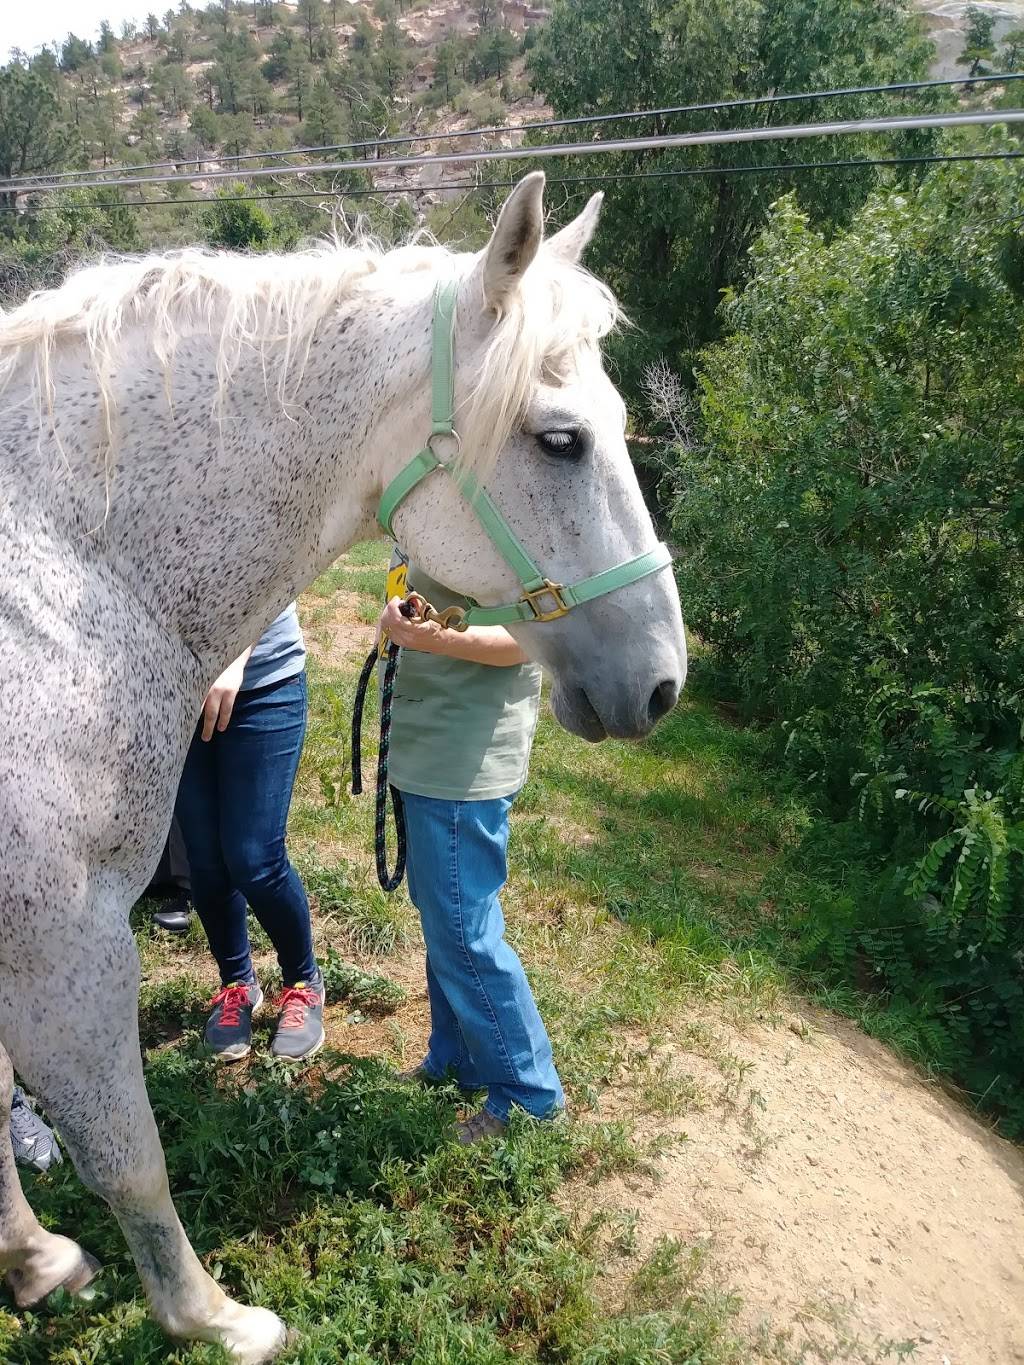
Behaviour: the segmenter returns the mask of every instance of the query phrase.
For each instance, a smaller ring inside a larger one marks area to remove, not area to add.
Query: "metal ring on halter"
[[[461,452],[461,439],[458,432],[453,429],[449,431],[433,431],[427,441],[427,447],[438,460],[441,465],[446,465],[458,457]],[[454,443],[454,449],[447,458],[442,458],[434,443],[440,438]]]

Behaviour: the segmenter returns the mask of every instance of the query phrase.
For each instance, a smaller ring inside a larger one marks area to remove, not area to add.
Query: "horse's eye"
[[[539,433],[536,438],[544,453],[555,458],[576,458],[583,453],[584,443],[580,429],[558,429]]]

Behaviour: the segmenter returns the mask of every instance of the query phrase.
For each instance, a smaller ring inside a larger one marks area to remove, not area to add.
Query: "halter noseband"
[[[570,585],[557,584],[543,576],[486,490],[482,488],[472,474],[454,472],[453,462],[441,461],[432,447],[439,436],[455,441],[456,458],[461,443],[454,425],[454,381],[453,370],[454,322],[457,282],[438,284],[434,297],[432,332],[432,429],[426,445],[384,489],[377,515],[380,526],[394,538],[392,523],[395,512],[407,495],[435,470],[442,469],[452,477],[494,545],[522,583],[523,596],[515,602],[493,608],[472,604],[464,613],[459,609],[449,609],[445,624],[461,630],[471,625],[501,625],[549,621],[565,615],[570,609],[610,593],[670,566],[673,556],[665,544]]]

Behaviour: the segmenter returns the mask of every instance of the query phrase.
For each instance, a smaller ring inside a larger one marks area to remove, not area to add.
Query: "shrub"
[[[698,373],[698,437],[679,457],[673,525],[685,548],[683,595],[691,623],[710,648],[710,665],[751,713],[776,722],[781,751],[833,815],[865,821],[883,873],[852,918],[843,899],[810,907],[812,958],[825,956],[925,1016],[938,1043],[931,1050],[1024,1130],[1024,1033],[1020,1028],[1024,950],[1024,688],[1024,411],[1019,398],[1019,359],[1024,333],[1019,169],[1008,163],[941,168],[911,191],[876,193],[847,230],[826,242],[786,198],[754,251],[751,284],[723,304],[730,336],[704,354]]]

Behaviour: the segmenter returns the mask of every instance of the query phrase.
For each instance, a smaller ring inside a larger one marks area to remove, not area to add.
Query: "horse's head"
[[[546,579],[570,586],[652,551],[659,544],[625,444],[626,406],[604,371],[598,342],[614,323],[617,309],[609,292],[578,265],[597,224],[601,195],[596,195],[577,219],[545,242],[543,238],[543,174],[526,176],[506,201],[487,249],[468,261],[458,287],[455,335],[455,422],[461,437],[463,467],[479,476],[508,525]],[[550,619],[509,625],[524,650],[551,673],[555,715],[565,727],[589,739],[643,735],[674,705],[686,675],[686,646],[678,596],[671,568],[662,568]],[[414,488],[394,516],[399,538],[428,574],[485,605],[512,603],[524,595],[519,578],[451,480],[437,473]],[[557,609],[558,599],[538,598],[539,611]]]

